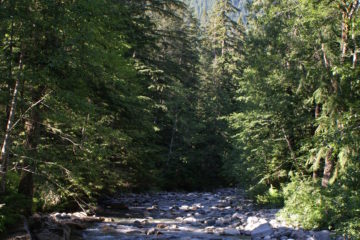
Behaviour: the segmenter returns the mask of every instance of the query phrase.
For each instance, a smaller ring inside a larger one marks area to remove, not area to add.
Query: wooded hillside
[[[357,237],[360,230],[360,151],[360,33],[359,0],[286,0],[282,1],[254,0],[247,6],[243,0],[191,1],[188,5],[178,0],[125,0],[121,1],[95,0],[60,1],[56,0],[8,0],[0,2],[0,128],[1,143],[0,204],[0,231],[4,231],[22,215],[26,216],[39,211],[91,209],[102,196],[122,191],[175,190],[211,190],[221,187],[234,186],[246,189],[249,196],[265,207],[283,206],[282,216],[308,229],[325,228],[334,229],[345,236]],[[234,16],[241,16],[238,7],[246,14],[246,25],[241,21],[234,21]],[[189,6],[193,6],[200,19],[205,17],[204,12],[209,10],[205,21],[198,20]]]

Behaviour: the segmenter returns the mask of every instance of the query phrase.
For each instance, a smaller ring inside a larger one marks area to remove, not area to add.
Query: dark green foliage
[[[270,185],[270,189],[266,184],[257,184],[249,189],[247,192],[249,197],[256,200],[256,202],[260,207],[273,208],[278,208],[283,207],[284,203],[284,198],[282,190],[277,189]]]
[[[330,213],[330,207],[334,206],[331,201],[336,200],[324,196],[321,190],[318,185],[309,180],[294,178],[284,189],[284,195],[286,207],[287,208],[283,209],[281,215],[286,219],[291,222],[295,223],[300,224],[307,229],[329,227],[330,222],[328,221],[335,215]],[[289,215],[286,215],[288,211]]]
[[[293,178],[291,182],[284,188],[285,208],[281,211],[280,215],[291,222],[298,224],[308,229],[319,228],[326,228],[339,230],[338,232],[347,236],[358,237],[357,232],[359,229],[359,218],[358,220],[360,198],[358,192],[356,191],[345,188],[341,180],[337,183],[326,189],[321,189],[319,186],[319,182],[315,183],[309,179],[303,179],[298,176]]]
[[[132,12],[128,12],[128,6],[116,3],[107,5],[100,1],[85,2],[81,1],[71,4],[62,3],[54,1],[34,3],[27,2],[28,6],[14,2],[13,8],[8,8],[5,4],[1,6],[9,11],[9,16],[13,15],[14,29],[4,33],[1,39],[7,39],[12,33],[12,51],[13,59],[9,58],[1,65],[5,70],[1,72],[5,75],[11,66],[13,72],[8,82],[0,86],[11,93],[16,78],[21,77],[21,97],[18,101],[20,106],[16,114],[16,125],[11,131],[13,138],[10,169],[18,173],[24,168],[34,173],[35,181],[35,197],[39,198],[46,208],[68,201],[83,205],[91,201],[102,192],[113,192],[117,189],[130,185],[136,187],[145,184],[149,188],[154,177],[146,170],[154,168],[148,158],[152,157],[152,140],[155,136],[152,123],[153,117],[149,109],[153,105],[147,94],[148,83],[142,78],[137,76],[133,60],[126,56],[135,42],[128,31],[129,24],[134,24],[135,29],[140,22],[130,21]],[[37,122],[37,137],[27,130],[27,125]],[[23,61],[24,69],[21,73],[17,67],[20,53],[24,56]],[[1,103],[2,113],[10,102],[10,93]],[[9,48],[9,41],[3,40],[4,47]],[[34,119],[35,110],[41,118]],[[1,115],[3,123],[7,115]],[[32,138],[30,147],[28,138]],[[33,188],[30,184],[27,188]]]
[[[0,136],[10,133],[3,158],[10,161],[2,176],[6,183],[6,190],[1,197],[0,204],[6,203],[0,210],[0,231],[21,214],[26,215],[32,211],[72,210],[79,207],[85,210],[91,208],[102,194],[111,194],[119,190],[144,190],[155,189],[180,190],[208,190],[224,186],[239,186],[247,189],[250,196],[260,204],[272,207],[285,206],[283,214],[307,228],[331,228],[352,236],[359,230],[359,199],[360,93],[358,49],[360,37],[359,2],[355,0],[339,1],[272,0],[234,1],[127,0],[121,1],[93,0],[60,1],[54,0],[18,1],[10,0],[0,2]],[[12,129],[7,129],[7,121],[11,118],[12,96],[18,89]],[[241,16],[244,21],[233,21]]]
[[[357,80],[359,72],[355,55],[358,38],[358,29],[354,26],[359,22],[358,11],[358,1],[288,1],[279,2],[269,1],[252,1],[249,5],[249,27],[245,42],[246,54],[244,71],[239,80],[239,87],[237,93],[238,108],[228,117],[228,121],[233,130],[232,141],[234,149],[225,166],[225,174],[232,180],[250,188],[253,197],[262,203],[272,203],[269,189],[277,188],[279,192],[284,185],[285,211],[303,226],[310,228],[332,228],[341,229],[340,222],[349,227],[347,231],[353,234],[358,224],[357,218],[348,212],[357,212],[355,205],[358,190],[353,183],[360,179],[356,169],[359,154],[358,109],[358,97]],[[300,177],[291,178],[292,174]]]
[[[19,181],[19,176],[11,172],[8,177],[8,190],[9,194],[0,197],[1,204],[0,211],[0,232],[5,232],[8,227],[18,224],[21,220],[21,216],[25,213],[25,207],[31,203],[24,195],[17,193],[17,188]]]
[[[1,83],[1,121],[5,124],[15,81],[19,79],[20,85],[14,126],[11,131],[9,176],[15,175],[20,179],[10,185],[19,185],[19,192],[26,192],[28,202],[34,201],[35,211],[56,209],[61,210],[77,207],[89,208],[101,194],[110,194],[119,189],[134,189],[143,190],[162,187],[168,189],[197,189],[212,188],[221,184],[219,180],[221,153],[215,155],[218,163],[209,165],[204,157],[213,158],[213,152],[207,153],[207,141],[216,145],[216,139],[210,140],[204,122],[209,120],[199,109],[200,97],[207,95],[201,87],[199,75],[200,61],[200,29],[197,21],[180,1],[135,1],[129,1],[123,3],[96,1],[76,1],[72,3],[53,1],[20,2],[12,1],[1,4],[2,12],[1,44],[5,50],[1,56],[1,77],[7,81]],[[18,189],[9,187],[4,196],[10,195]],[[199,168],[205,170],[201,176],[197,174]],[[27,204],[27,215],[32,209],[31,205]],[[23,68],[18,67],[21,59]],[[1,128],[3,135],[6,128]]]

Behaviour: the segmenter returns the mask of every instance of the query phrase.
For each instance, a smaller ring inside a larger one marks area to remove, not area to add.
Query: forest
[[[200,16],[191,1],[168,0],[0,0],[0,234],[24,216],[57,211],[91,211],[102,197],[124,192],[173,191],[177,192],[208,191],[226,187],[244,189],[248,198],[265,208],[281,208],[280,216],[306,229],[327,229],[352,239],[357,239],[360,228],[360,41],[359,0],[260,0],[244,1],[218,0]]]

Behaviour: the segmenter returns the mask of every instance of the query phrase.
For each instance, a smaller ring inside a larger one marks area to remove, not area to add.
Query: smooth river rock
[[[274,232],[270,224],[266,223],[263,223],[265,224],[260,225],[253,230],[251,232],[251,237],[254,238],[264,237],[270,235]]]

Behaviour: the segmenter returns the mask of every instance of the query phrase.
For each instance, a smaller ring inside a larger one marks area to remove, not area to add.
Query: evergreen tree
[[[241,63],[243,59],[243,46],[242,42],[244,35],[243,27],[232,20],[229,16],[232,12],[237,11],[233,6],[230,1],[218,1],[215,5],[209,21],[205,28],[203,43],[201,65],[201,78],[199,108],[199,117],[202,122],[203,128],[201,132],[201,138],[198,143],[199,159],[199,164],[198,166],[203,174],[202,179],[214,186],[223,184],[221,173],[224,162],[228,157],[230,149],[228,127],[225,120],[226,116],[234,111],[235,107],[234,100],[238,79],[241,74],[242,68]]]

